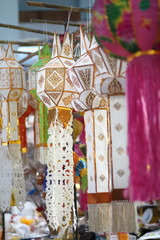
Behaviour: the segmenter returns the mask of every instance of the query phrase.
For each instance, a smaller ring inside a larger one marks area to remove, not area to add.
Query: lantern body
[[[15,59],[11,43],[9,44],[4,58],[0,60],[0,91],[3,98],[1,109],[2,119],[2,126],[3,124],[1,141],[2,147],[1,147],[3,155],[2,158],[5,156],[6,166],[8,162],[8,168],[6,172],[8,175],[8,188],[7,193],[9,191],[11,197],[11,189],[9,188],[9,184],[11,186],[15,196],[15,200],[18,208],[22,210],[25,200],[25,189],[24,176],[22,166],[22,162],[20,148],[19,122],[19,117],[26,111],[27,103],[28,97],[27,99],[27,94],[25,90],[26,89],[25,74],[24,69],[20,65]],[[2,56],[5,54],[0,54]],[[12,171],[12,176],[10,175]]]
[[[70,103],[73,98],[76,97],[77,92],[73,85],[69,80],[69,79],[66,74],[66,70],[74,63],[73,54],[71,48],[71,44],[69,39],[69,35],[67,32],[61,51],[60,48],[60,42],[58,45],[56,38],[57,40],[56,36],[53,44],[52,55],[52,59],[42,68],[38,71],[37,93],[37,94],[41,100],[46,106],[49,109],[60,106],[61,107],[68,108],[72,108],[72,107]]]
[[[159,151],[160,141],[159,137],[160,133],[159,122],[159,103],[160,71],[158,66],[160,61],[160,56],[159,23],[158,18],[159,8],[159,4],[158,0],[152,1],[133,0],[129,1],[97,0],[94,5],[93,14],[94,29],[98,40],[105,50],[119,57],[128,58],[127,79],[127,97],[128,119],[128,152],[130,160],[130,180],[129,195],[131,200],[138,200],[145,201],[159,199],[160,195],[160,191],[158,191],[157,184],[160,180],[157,176],[158,172],[157,164],[159,164]]]
[[[17,101],[22,93],[23,89],[27,89],[26,88],[25,71],[21,66],[15,59],[13,52],[12,46],[13,45],[9,44],[5,57],[5,58],[0,61],[0,91],[4,98],[9,101]]]
[[[127,140],[126,131],[127,126],[126,123],[125,95],[124,97],[125,87],[125,69],[126,64],[120,60],[116,60],[106,55],[97,43],[93,37],[91,44],[87,44],[88,39],[84,35],[80,28],[81,37],[82,57],[68,70],[68,74],[80,95],[78,99],[73,99],[72,102],[73,106],[76,111],[84,111],[87,152],[88,189],[89,230],[98,232],[103,231],[107,232],[128,231],[136,231],[134,203],[130,203],[124,200],[122,192],[128,185],[128,178],[129,174],[128,165],[128,158],[126,150],[126,144]],[[132,211],[133,218],[127,219],[124,220],[121,214],[121,205],[119,201],[114,202],[114,200],[123,200],[123,209],[124,213]],[[105,85],[105,89],[102,89],[101,85]],[[132,224],[128,225],[129,219]],[[83,77],[81,76],[80,71],[83,73]],[[96,95],[98,91],[99,96]]]

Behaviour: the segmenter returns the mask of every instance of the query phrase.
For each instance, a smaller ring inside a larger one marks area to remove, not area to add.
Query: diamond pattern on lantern
[[[101,141],[104,139],[104,135],[101,133],[98,135],[98,139]]]
[[[98,157],[101,162],[105,161],[104,160],[104,157],[105,156],[101,155]]]
[[[102,182],[105,180],[105,176],[103,174],[99,177]]]
[[[118,149],[116,150],[119,155],[122,155],[124,153],[124,149],[122,147],[118,147],[120,148],[116,148]]]
[[[72,99],[72,95],[70,95],[68,96],[63,98],[63,101],[65,106],[69,105]]]
[[[104,118],[103,117],[101,114],[97,117],[100,123],[101,122],[102,122]]]
[[[13,117],[17,114],[14,112],[11,113]]]
[[[120,103],[118,103],[118,102],[114,104],[114,107],[117,111],[120,110],[121,106],[122,107]]]
[[[90,163],[92,160],[91,156],[88,156],[90,157],[88,158]]]
[[[123,177],[125,173],[126,172],[122,169],[119,169],[117,172],[117,174],[120,176],[118,177]]]
[[[91,139],[91,135],[88,136],[88,140],[90,143]]]
[[[13,127],[12,130],[14,133],[16,129]]]
[[[89,115],[87,119],[88,123],[90,122],[90,118]]]
[[[119,122],[115,127],[116,130],[120,132],[123,128],[123,127]]]
[[[90,176],[90,181],[93,182],[93,178],[94,177]]]
[[[99,57],[96,53],[95,56],[95,64],[99,66],[101,68],[103,68],[103,62],[101,58],[100,59],[100,55]]]
[[[43,84],[44,80],[44,78],[42,74],[41,74],[39,79],[38,82],[38,83],[40,87],[41,88]]]
[[[81,80],[83,83],[86,89],[90,89],[91,77],[91,68],[87,68],[89,69],[82,69],[78,70],[78,73],[81,79]]]

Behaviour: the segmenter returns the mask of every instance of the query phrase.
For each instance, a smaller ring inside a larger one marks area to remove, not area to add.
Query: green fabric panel
[[[41,102],[41,100],[38,96],[36,90],[37,89],[33,89],[29,91],[30,93],[37,101]]]
[[[43,109],[43,104],[41,101],[39,104],[39,119],[40,129],[40,133],[41,143],[44,143],[44,133],[43,128],[44,130],[43,116],[44,118]]]
[[[43,143],[47,144],[48,136],[49,138],[48,131],[47,118],[48,110],[46,106],[44,104],[44,123],[45,137],[45,141],[44,139],[45,142]]]

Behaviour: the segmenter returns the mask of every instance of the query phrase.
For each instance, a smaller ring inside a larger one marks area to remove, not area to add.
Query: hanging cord
[[[48,42],[47,27],[47,20],[45,20],[45,24],[46,36],[46,42]]]

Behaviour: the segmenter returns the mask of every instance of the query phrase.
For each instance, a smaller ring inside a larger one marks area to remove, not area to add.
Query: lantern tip
[[[8,48],[7,49],[5,58],[8,59],[15,59],[14,52],[12,47],[12,43],[10,42],[9,41]]]

